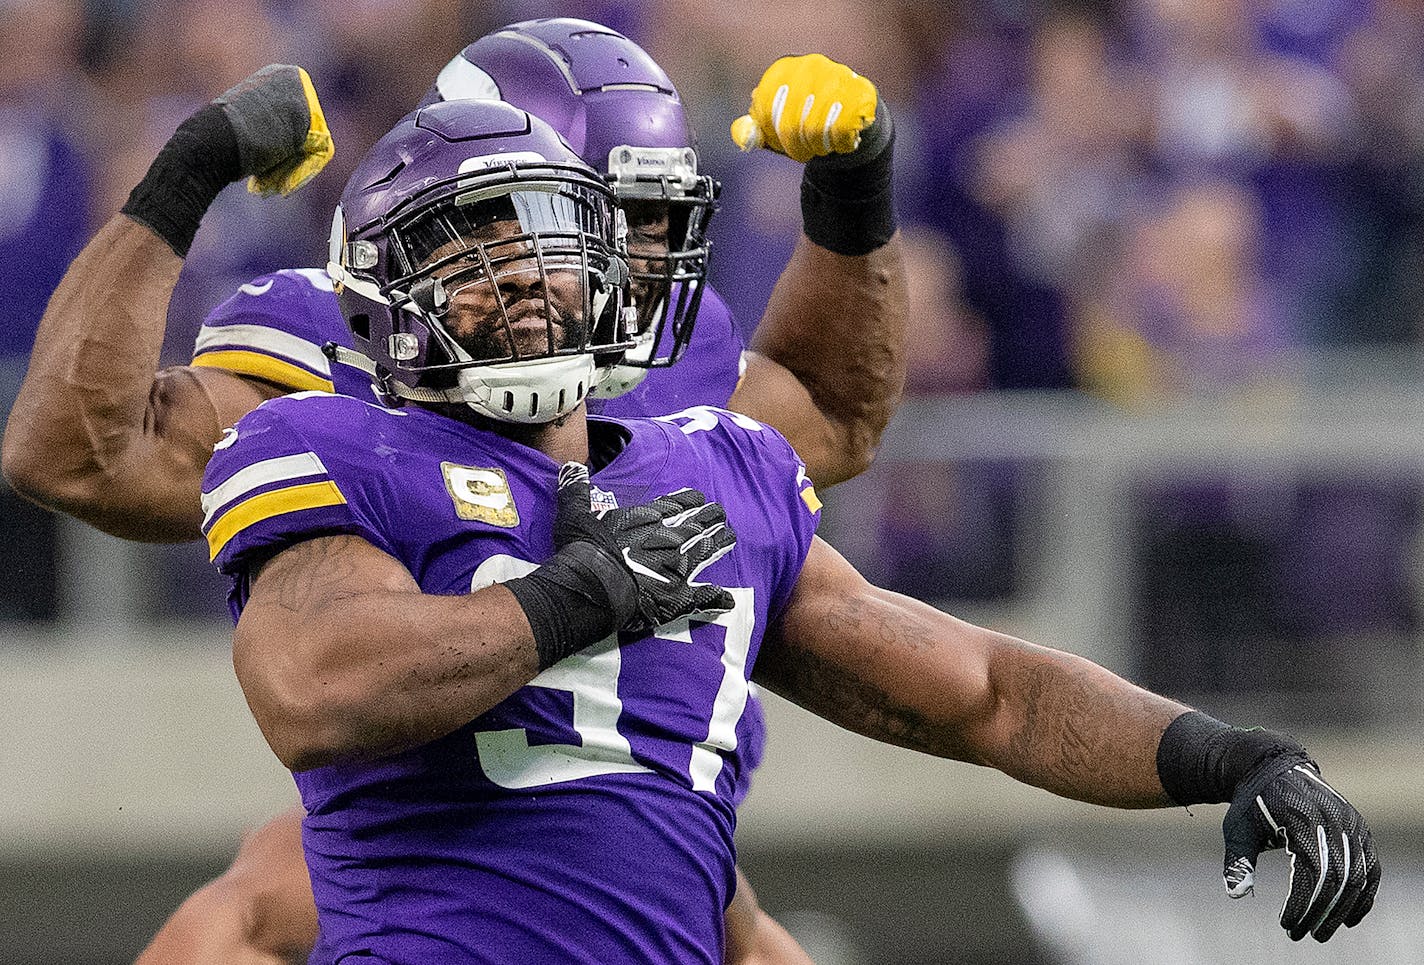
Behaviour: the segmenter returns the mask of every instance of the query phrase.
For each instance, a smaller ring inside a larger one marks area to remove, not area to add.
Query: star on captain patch
[[[590,490],[590,507],[594,512],[614,510],[618,508],[617,498],[613,493],[601,489],[593,485]]]
[[[453,501],[458,518],[505,528],[513,528],[519,526],[519,515],[507,478],[502,469],[463,466],[443,461],[441,467],[446,488]]]

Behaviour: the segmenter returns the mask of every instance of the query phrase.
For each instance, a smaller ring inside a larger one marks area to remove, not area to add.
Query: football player
[[[814,533],[820,505],[799,457],[773,428],[707,405],[655,420],[587,418],[583,401],[599,356],[632,346],[614,208],[600,181],[546,124],[502,103],[457,100],[407,116],[359,164],[341,199],[329,266],[358,349],[372,361],[387,406],[327,393],[298,393],[252,410],[218,445],[204,475],[204,529],[215,564],[232,579],[235,668],[254,716],[277,756],[294,772],[307,813],[302,834],[322,927],[316,961],[722,961],[723,913],[734,888],[734,797],[748,773],[736,736],[752,675],[793,701],[868,736],[983,765],[1066,796],[1119,808],[1228,801],[1225,878],[1233,895],[1250,891],[1260,851],[1285,846],[1293,858],[1281,923],[1292,939],[1324,939],[1368,913],[1381,874],[1368,828],[1294,739],[1270,731],[1236,729],[1134,686],[1082,659],[997,635],[868,584]]]
[[[514,25],[472,44],[444,70],[427,99],[501,96],[560,118],[565,136],[608,170],[632,219],[633,265],[643,312],[633,364],[615,367],[601,386],[617,385],[626,394],[599,402],[612,414],[661,414],[698,403],[732,404],[780,427],[807,456],[810,477],[828,484],[863,469],[899,395],[902,378],[903,269],[889,209],[890,122],[868,82],[822,57],[787,58],[772,67],[753,96],[754,138],[803,159],[828,150],[850,153],[809,163],[802,197],[807,231],[758,331],[758,352],[742,352],[739,330],[716,294],[701,287],[711,184],[696,173],[692,139],[675,89],[644,51],[616,33],[584,21],[553,20]],[[369,394],[369,376],[343,356],[328,360],[320,347],[350,340],[324,272],[289,270],[254,280],[205,321],[191,366],[154,374],[157,342],[128,339],[134,319],[158,322],[176,268],[158,253],[159,263],[111,288],[92,257],[80,262],[50,313],[82,330],[111,323],[124,333],[80,340],[102,385],[92,393],[56,380],[68,360],[36,354],[31,386],[15,409],[7,436],[6,472],[23,493],[121,535],[143,539],[182,539],[195,533],[196,520],[179,496],[196,483],[215,429],[278,390],[318,388]],[[183,950],[208,946],[221,961],[221,934],[260,934],[275,949],[311,944],[311,904],[278,900],[284,880],[296,895],[306,886],[295,848],[286,875],[260,859],[295,839],[299,815],[291,813],[252,837],[229,874],[186,904],[156,944]],[[805,961],[781,929],[765,915],[738,916],[756,907],[747,888],[728,919],[738,948],[758,947],[767,960]],[[828,332],[842,345],[860,346],[851,369],[830,355],[797,350]],[[759,745],[759,711],[754,701],[742,722],[744,747]],[[685,345],[699,298],[702,315],[676,379],[665,373]],[[793,121],[774,106],[785,88],[804,110]],[[92,297],[123,310],[111,315],[87,314]],[[608,71],[617,69],[620,82],[604,91]],[[771,958],[775,946],[788,948],[785,958]]]

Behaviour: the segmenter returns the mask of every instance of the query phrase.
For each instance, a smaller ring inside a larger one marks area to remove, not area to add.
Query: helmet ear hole
[[[356,313],[351,316],[348,321],[354,336],[364,341],[369,341],[370,337],[370,316],[366,313]]]

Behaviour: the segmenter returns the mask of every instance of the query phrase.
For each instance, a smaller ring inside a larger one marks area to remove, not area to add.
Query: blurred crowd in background
[[[186,362],[201,315],[254,275],[279,267],[323,264],[332,209],[348,173],[369,145],[419,100],[442,65],[471,39],[512,20],[551,15],[587,16],[642,42],[678,85],[699,132],[703,168],[723,180],[723,205],[713,224],[715,282],[750,333],[799,232],[799,166],[768,152],[740,156],[726,134],[763,69],[780,54],[819,50],[870,77],[893,108],[897,129],[897,196],[912,274],[910,392],[920,395],[1007,389],[1079,390],[1135,411],[1185,396],[1248,398],[1286,391],[1298,358],[1319,349],[1417,346],[1424,312],[1424,5],[1418,0],[1128,0],[1064,3],[1023,0],[606,0],[584,3],[448,0],[0,0],[0,355],[25,357],[46,300],[75,252],[119,206],[175,126],[196,108],[265,62],[299,62],[312,73],[339,148],[330,169],[293,198],[257,203],[229,188],[205,220],[173,304],[166,362]],[[1203,582],[1203,565],[1236,588],[1259,582],[1275,603],[1240,616],[1258,622],[1234,632],[1296,637],[1340,629],[1307,605],[1353,587],[1328,585],[1343,551],[1357,582],[1383,591],[1346,624],[1410,634],[1418,627],[1409,566],[1421,502],[1418,480],[1303,484],[1262,523],[1258,488],[1210,478],[1178,481],[1144,494],[1142,517],[1160,521],[1142,556],[1160,562],[1154,594]],[[927,597],[984,597],[1013,591],[1014,507],[1032,467],[998,464],[959,466],[952,479],[931,461],[879,479],[901,495],[881,522],[880,577]],[[1160,598],[1142,611],[1167,634],[1198,611],[1241,608],[1219,594],[1199,601]],[[1343,515],[1361,525],[1325,527]]]
[[[738,158],[725,132],[763,68],[780,53],[816,48],[870,76],[896,111],[899,197],[916,287],[914,391],[1079,387],[1129,404],[1180,393],[1248,391],[1281,372],[1281,361],[1300,347],[1416,342],[1424,313],[1419,225],[1424,204],[1424,6],[1407,0],[1129,0],[1038,4],[1021,0],[793,0],[789,2],[640,0],[575,3],[445,0],[2,0],[0,26],[1,264],[5,287],[0,352],[24,356],[47,295],[87,234],[116,210],[171,130],[195,108],[266,61],[298,62],[310,68],[330,118],[339,153],[330,171],[290,202],[259,206],[230,191],[201,232],[175,312],[173,359],[182,361],[189,330],[204,311],[258,271],[323,260],[329,212],[349,170],[371,142],[418,101],[443,63],[473,37],[515,18],[572,13],[608,23],[646,45],[678,84],[699,131],[705,166],[725,182],[725,203],[716,221],[716,278],[750,330],[799,228],[796,166],[769,154]]]

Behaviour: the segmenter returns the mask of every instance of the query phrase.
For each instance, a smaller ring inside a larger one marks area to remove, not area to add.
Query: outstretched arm
[[[290,961],[305,961],[318,937],[317,915],[300,839],[302,809],[296,808],[282,814],[246,837],[229,869],[189,897],[165,923],[136,961],[136,965],[283,965]]]
[[[298,67],[274,66],[258,72],[185,121],[166,145],[120,214],[109,221],[73,262],[50,301],[40,325],[27,374],[4,433],[3,473],[21,495],[122,537],[158,541],[196,539],[202,517],[198,501],[202,470],[222,429],[280,389],[214,369],[181,368],[157,372],[170,297],[202,214],[225,184],[251,174],[258,191],[286,193],[317,172],[330,155],[330,140],[309,80]]]
[[[1167,726],[1189,708],[1146,691],[1079,657],[1028,643],[964,622],[918,601],[871,585],[826,543],[816,539],[783,620],[761,650],[756,667],[757,681],[831,721],[870,737],[934,755],[994,767],[1018,779],[1068,797],[1114,807],[1156,807],[1170,804],[1156,770],[1156,747]]]
[[[1232,898],[1251,892],[1258,852],[1283,846],[1292,854],[1290,887],[1280,922],[1295,941],[1309,934],[1324,942],[1340,925],[1353,926],[1369,911],[1381,876],[1369,830],[1356,810],[1327,783],[1299,743],[1281,733],[1233,728],[1129,683],[1082,658],[1037,646],[957,620],[919,602],[872,586],[824,542],[814,542],[788,608],[765,640],[756,667],[758,681],[827,719],[867,736],[941,756],[994,767],[1016,778],[1078,800],[1124,808],[1231,802],[1223,823],[1226,846],[1225,880]]]
[[[853,477],[870,466],[883,431],[899,403],[905,377],[906,270],[894,218],[891,167],[894,139],[891,118],[871,82],[820,54],[780,58],[766,72],[752,96],[751,111],[733,126],[733,136],[745,150],[762,145],[806,164],[801,192],[804,232],[776,286],[753,339],[745,376],[727,406],[776,427],[804,459],[811,480],[822,487]]]

